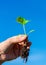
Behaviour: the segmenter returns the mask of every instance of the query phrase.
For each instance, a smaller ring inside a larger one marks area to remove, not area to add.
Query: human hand
[[[0,48],[1,52],[0,53],[2,53],[1,56],[1,60],[3,61],[7,61],[15,59],[20,56],[22,47],[23,47],[25,42],[27,42],[27,36],[25,35],[21,35],[17,36],[14,36],[4,41],[0,44]],[[30,43],[27,43],[27,48],[31,47],[30,46]]]

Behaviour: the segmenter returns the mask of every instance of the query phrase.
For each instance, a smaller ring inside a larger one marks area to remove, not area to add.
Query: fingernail
[[[19,34],[18,36],[24,37],[22,36],[28,36],[24,34],[23,35]]]
[[[28,50],[30,47],[27,47]]]
[[[21,37],[27,37],[27,35],[21,35]]]

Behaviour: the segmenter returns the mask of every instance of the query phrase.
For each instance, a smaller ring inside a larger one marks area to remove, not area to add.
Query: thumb
[[[19,36],[15,36],[11,37],[12,44],[13,43],[18,43],[23,41],[27,39],[27,35],[17,35]]]

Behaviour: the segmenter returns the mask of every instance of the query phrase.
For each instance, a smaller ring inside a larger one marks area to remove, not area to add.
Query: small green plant
[[[29,35],[30,33],[35,31],[36,30],[31,30],[27,33],[26,34],[25,24],[29,23],[29,20],[27,20],[24,18],[19,16],[17,19],[17,22],[23,25],[24,34]]]
[[[31,30],[27,33],[26,34],[25,24],[29,23],[29,20],[27,20],[24,18],[19,16],[16,20],[17,20],[18,23],[22,24],[24,32],[24,34],[28,36],[30,33],[35,31],[36,30]],[[27,61],[29,54],[29,50],[31,49],[27,49],[27,42],[26,42],[24,47],[23,47],[21,51],[21,55],[20,56]]]

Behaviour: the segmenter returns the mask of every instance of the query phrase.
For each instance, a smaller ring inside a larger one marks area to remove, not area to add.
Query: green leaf
[[[36,30],[30,30],[30,32],[34,32]]]
[[[17,22],[21,23],[22,25],[28,23],[29,21],[30,20],[26,20],[26,19],[22,17],[18,17],[17,20]]]
[[[36,30],[30,30],[28,34],[26,35],[28,35]]]

